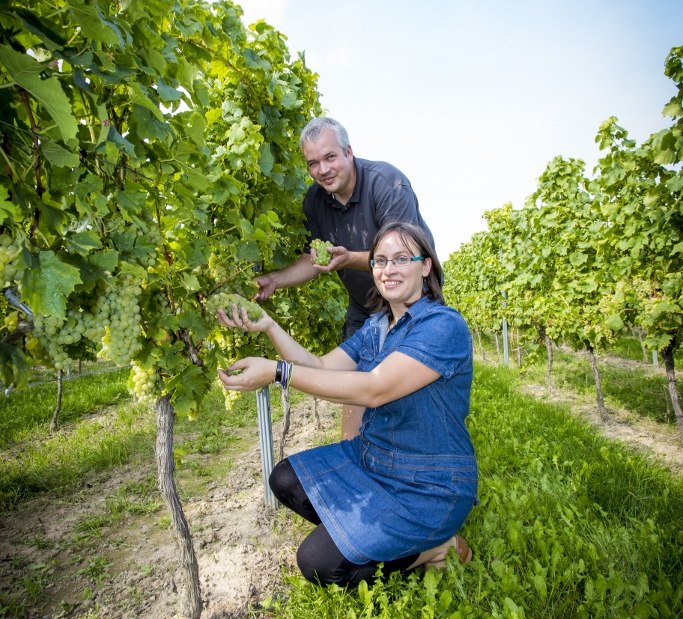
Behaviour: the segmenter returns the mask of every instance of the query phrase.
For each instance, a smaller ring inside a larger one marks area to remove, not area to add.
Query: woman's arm
[[[335,370],[354,370],[357,364],[345,353],[337,347],[322,357],[313,354],[297,342],[270,316],[264,310],[262,317],[256,322],[250,321],[244,307],[240,315],[237,306],[233,305],[231,309],[218,309],[217,316],[220,323],[227,327],[236,328],[251,332],[263,332],[267,334],[280,357],[301,366],[312,367]]]
[[[322,369],[317,367],[294,366],[290,385],[294,388],[332,402],[370,407],[377,407],[410,394],[426,386],[439,378],[440,374],[414,359],[400,352],[393,352],[386,359],[370,372]],[[255,390],[273,382],[276,369],[276,361],[252,357],[238,361],[228,368],[228,372],[219,371],[219,375],[226,388],[234,390]],[[341,349],[334,349],[340,353],[350,359]]]

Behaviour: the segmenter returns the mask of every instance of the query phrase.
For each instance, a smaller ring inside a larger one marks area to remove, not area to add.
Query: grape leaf
[[[61,261],[53,252],[45,251],[39,253],[39,268],[31,269],[24,274],[24,285],[22,291],[27,303],[37,315],[54,315],[62,317],[65,315],[66,301],[69,295],[81,281],[78,269]]]
[[[20,53],[5,45],[0,45],[0,62],[6,67],[14,81],[37,99],[46,109],[56,124],[65,143],[74,143],[77,136],[77,122],[71,111],[71,106],[57,78],[53,77],[41,79],[44,67],[33,58],[25,54]]]

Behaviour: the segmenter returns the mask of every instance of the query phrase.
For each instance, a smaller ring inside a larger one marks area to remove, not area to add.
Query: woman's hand
[[[248,357],[237,361],[227,368],[218,370],[218,375],[223,384],[226,389],[238,391],[253,391],[270,384],[274,381],[277,367],[277,361],[256,357]]]
[[[253,322],[249,320],[247,311],[243,306],[240,310],[237,305],[233,304],[229,310],[230,314],[223,309],[218,309],[216,315],[219,322],[223,325],[231,328],[235,328],[250,332],[265,332],[275,324],[274,320],[263,310],[261,318],[257,321]]]

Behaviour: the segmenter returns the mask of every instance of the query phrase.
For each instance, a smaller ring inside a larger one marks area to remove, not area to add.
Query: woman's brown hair
[[[382,227],[376,234],[368,257],[373,260],[377,246],[381,240],[391,233],[396,233],[406,250],[412,254],[411,243],[416,246],[418,255],[431,259],[431,268],[423,283],[423,294],[434,300],[445,303],[442,291],[443,269],[427,236],[422,229],[412,224],[407,223],[393,222]],[[389,304],[379,292],[375,285],[368,294],[367,308],[372,312],[384,311],[391,317],[391,309]]]

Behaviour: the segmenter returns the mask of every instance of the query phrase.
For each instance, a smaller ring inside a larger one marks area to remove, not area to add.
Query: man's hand
[[[325,266],[315,264],[316,255],[314,250],[311,251],[311,262],[315,270],[322,273],[327,273],[348,267],[350,262],[350,253],[344,246],[334,246],[326,248],[331,257],[331,261]]]

